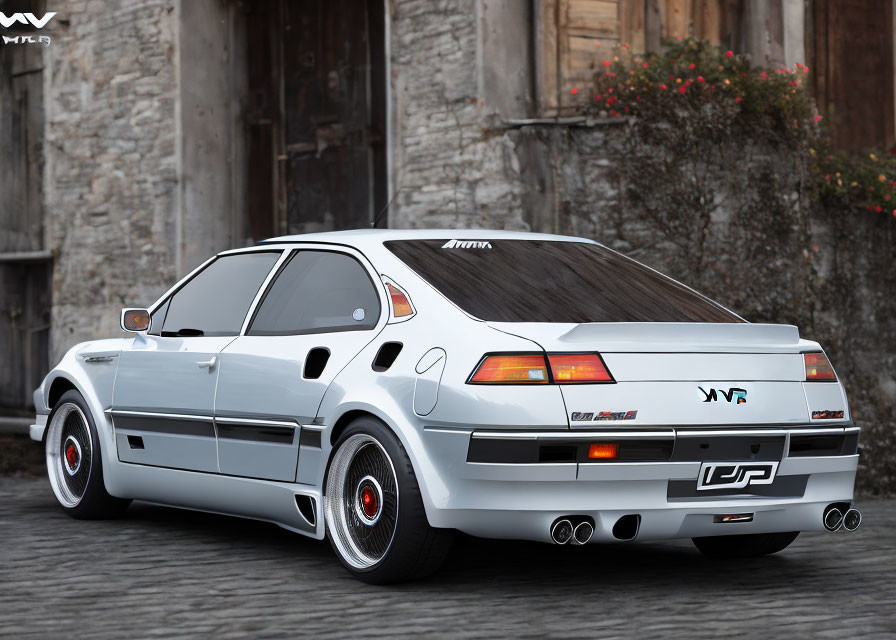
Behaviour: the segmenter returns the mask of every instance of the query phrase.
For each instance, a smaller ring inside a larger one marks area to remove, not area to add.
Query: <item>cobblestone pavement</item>
[[[518,542],[505,543],[460,537],[445,568],[427,581],[384,588],[370,587],[349,578],[325,543],[301,537],[269,524],[134,503],[124,519],[98,522],[72,521],[57,508],[45,478],[0,478],[0,523],[3,539],[0,561],[0,635],[13,638],[82,637],[136,638],[166,636],[267,637],[304,634],[366,637],[403,635],[552,637],[773,638],[896,637],[896,501],[868,501],[861,505],[866,520],[855,534],[805,534],[779,556],[750,561],[715,562],[703,558],[687,541],[658,544],[563,547]]]

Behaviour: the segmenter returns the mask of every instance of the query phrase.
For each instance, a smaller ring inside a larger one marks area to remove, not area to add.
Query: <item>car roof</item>
[[[576,237],[516,231],[477,229],[372,229],[372,228],[281,236],[264,240],[261,244],[312,242],[342,244],[358,247],[398,240],[423,240],[446,239],[473,240],[531,240],[596,243],[592,240]]]

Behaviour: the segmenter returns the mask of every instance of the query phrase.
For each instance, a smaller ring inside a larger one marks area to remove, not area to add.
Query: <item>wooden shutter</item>
[[[561,114],[580,101],[571,94],[572,88],[582,89],[591,85],[595,72],[603,60],[611,59],[621,39],[620,12],[622,2],[618,0],[541,0],[538,5],[537,54],[539,96],[540,108],[544,116]]]
[[[859,11],[848,3],[829,0],[819,0],[813,4],[814,60],[810,65],[816,101],[820,110],[833,126],[833,141],[835,146],[842,149],[861,150],[876,147],[890,147],[894,142],[894,110],[893,13],[891,0],[867,0]]]
[[[537,0],[536,35],[539,99],[542,116],[561,115],[573,111],[576,104],[581,104],[583,98],[570,93],[573,88],[587,91],[603,61],[612,59],[621,43],[630,45],[627,54],[659,50],[661,39],[690,36],[708,40],[714,44],[734,48],[741,38],[742,16],[745,10],[743,0]]]
[[[571,94],[572,87],[581,88],[591,85],[595,71],[603,60],[612,59],[615,49],[620,43],[619,2],[615,0],[560,0],[560,10],[558,16],[559,54],[562,83],[560,87],[560,106],[581,102]]]

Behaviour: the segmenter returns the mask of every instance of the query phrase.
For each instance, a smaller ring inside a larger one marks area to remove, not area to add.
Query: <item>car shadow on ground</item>
[[[489,540],[458,534],[443,568],[426,580],[390,588],[420,592],[442,592],[475,585],[477,592],[487,595],[490,590],[505,593],[510,586],[516,595],[539,594],[554,590],[566,592],[572,587],[584,592],[597,593],[609,587],[634,593],[648,581],[654,589],[666,585],[670,590],[685,587],[695,596],[711,596],[732,591],[749,592],[774,586],[776,590],[795,584],[811,589],[817,581],[820,590],[836,568],[840,589],[849,589],[851,580],[860,589],[860,576],[840,570],[849,565],[844,542],[824,534],[804,534],[788,549],[778,555],[749,559],[721,560],[704,557],[686,540],[652,543],[591,544],[573,547],[521,541]],[[288,531],[268,523],[134,502],[124,519],[150,533],[163,528],[172,538],[172,545],[179,538],[199,538],[206,542],[225,545],[236,553],[251,553],[253,558],[273,559],[284,566],[298,568],[310,560],[323,572],[337,578],[347,576],[326,541],[317,541]]]

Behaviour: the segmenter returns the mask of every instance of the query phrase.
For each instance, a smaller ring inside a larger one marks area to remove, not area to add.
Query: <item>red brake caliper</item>
[[[66,458],[69,464],[70,468],[74,468],[77,462],[77,451],[73,444],[69,444],[65,451]]]

